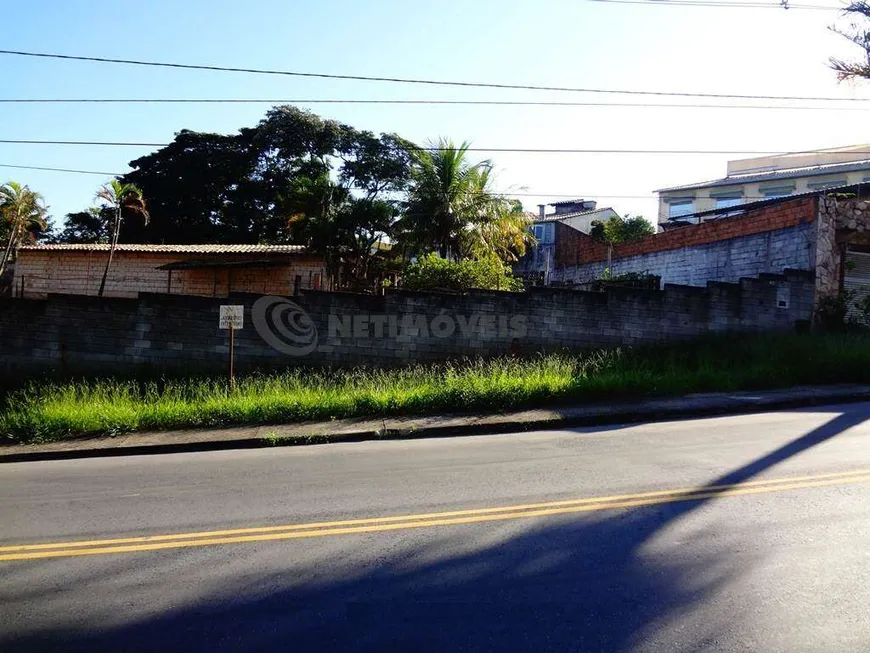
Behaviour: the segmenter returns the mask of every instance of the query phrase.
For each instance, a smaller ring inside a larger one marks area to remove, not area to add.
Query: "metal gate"
[[[855,308],[854,304],[870,295],[870,253],[853,252],[849,251],[846,256],[847,265],[845,270],[843,286],[845,291],[850,291],[854,293],[854,298],[851,306],[849,310],[848,317],[857,319],[861,317]]]

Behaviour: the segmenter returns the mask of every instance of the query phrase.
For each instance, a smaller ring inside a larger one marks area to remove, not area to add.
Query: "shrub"
[[[497,256],[473,260],[465,260],[457,262],[441,258],[434,254],[429,254],[407,267],[402,284],[404,288],[411,290],[466,292],[473,288],[490,290],[523,291],[523,284],[521,280],[512,276],[509,268]]]

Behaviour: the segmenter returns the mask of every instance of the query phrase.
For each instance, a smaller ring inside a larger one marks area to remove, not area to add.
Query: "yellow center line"
[[[8,561],[148,551],[167,549],[320,537],[334,535],[373,533],[406,529],[499,521],[646,506],[807,488],[870,482],[870,469],[850,472],[778,479],[685,489],[490,508],[353,520],[243,529],[71,542],[66,542],[0,547],[0,561]]]
[[[870,474],[870,468],[854,471],[743,482],[738,484],[727,484],[619,495],[595,497],[539,503],[432,513],[414,514],[348,520],[256,527],[222,530],[82,541],[72,541],[38,544],[0,546],[0,553],[18,551],[144,543],[290,531],[421,520],[516,511],[596,503],[609,503],[651,497],[678,495],[684,497],[700,492],[722,491],[734,488],[775,485],[832,478],[846,478]]]

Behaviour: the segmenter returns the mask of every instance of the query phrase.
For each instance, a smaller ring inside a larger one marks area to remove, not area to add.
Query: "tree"
[[[98,190],[96,198],[104,201],[106,206],[112,209],[114,214],[109,254],[98,292],[98,296],[103,296],[107,278],[118,242],[124,211],[142,216],[144,222],[147,226],[149,217],[142,191],[135,184],[125,183],[117,179],[113,179]]]
[[[629,217],[612,216],[605,221],[593,221],[590,235],[595,238],[613,244],[635,241],[656,233],[655,227],[641,216]]]
[[[0,187],[0,220],[7,225],[6,245],[0,265],[0,277],[4,273],[7,266],[13,257],[22,240],[34,236],[33,231],[37,232],[48,229],[48,225],[46,220],[47,212],[43,197],[26,186],[11,181]]]
[[[861,59],[852,61],[847,61],[835,58],[830,58],[830,66],[837,72],[838,78],[842,81],[859,78],[870,79],[870,22],[870,4],[865,0],[860,0],[852,3],[844,9],[844,14],[854,20],[845,28],[834,26],[832,29],[863,49],[864,53]]]
[[[514,212],[514,205],[492,191],[493,164],[487,160],[472,164],[467,160],[468,142],[456,146],[450,139],[441,139],[428,149],[415,152],[411,187],[398,237],[407,251],[412,254],[422,254],[436,250],[443,258],[463,259],[495,246],[504,254],[512,247],[523,251],[527,236],[527,221]]]
[[[524,211],[521,202],[512,199],[504,208],[495,215],[493,219],[473,224],[467,232],[467,249],[471,255],[477,258],[483,258],[490,254],[495,254],[500,260],[513,263],[523,256],[527,247],[534,243],[534,237],[530,229],[534,216]]]
[[[63,230],[52,237],[52,242],[71,244],[110,243],[114,213],[110,206],[100,208],[93,207],[85,211],[69,213],[64,218]],[[124,240],[124,225],[122,225],[120,240]]]

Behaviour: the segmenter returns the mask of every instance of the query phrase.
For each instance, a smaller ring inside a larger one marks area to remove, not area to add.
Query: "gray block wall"
[[[704,287],[710,280],[735,282],[744,277],[752,277],[767,273],[779,273],[786,269],[813,269],[815,265],[815,236],[817,227],[815,223],[803,223],[798,226],[694,246],[623,258],[614,259],[611,264],[611,274],[618,275],[633,272],[647,272],[662,277],[662,284],[680,284]],[[607,262],[597,262],[584,265],[556,269],[551,275],[551,282],[585,283],[600,278],[607,267]]]
[[[235,334],[238,370],[281,368],[290,365],[388,365],[471,356],[590,348],[620,344],[638,344],[690,338],[714,332],[790,331],[798,321],[811,319],[814,280],[808,272],[790,271],[785,274],[743,279],[736,283],[712,283],[703,288],[670,284],[657,291],[614,289],[602,293],[546,288],[523,293],[480,292],[463,296],[440,294],[392,292],[384,297],[310,291],[294,299],[317,328],[317,347],[307,356],[295,358],[270,347],[251,322],[251,308],[260,296],[239,294],[228,299],[143,294],[139,299],[98,299],[94,297],[52,295],[46,300],[0,298],[0,373],[35,373],[48,368],[107,373],[130,372],[139,367],[178,372],[223,372],[227,366],[228,332],[217,328],[220,303],[244,304],[246,326]]]

